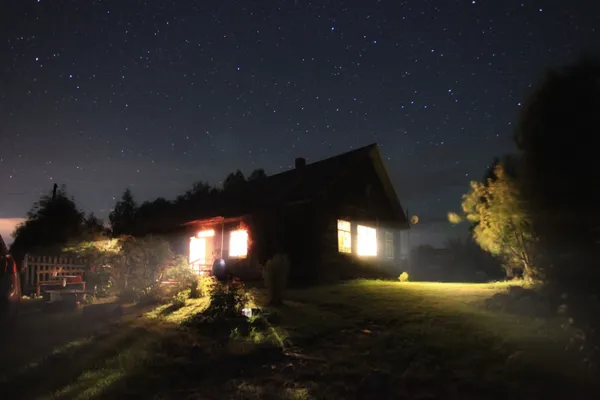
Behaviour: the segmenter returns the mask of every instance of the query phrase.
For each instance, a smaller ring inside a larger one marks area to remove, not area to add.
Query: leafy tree
[[[214,189],[206,182],[202,181],[198,181],[193,184],[192,188],[181,195],[177,198],[177,202],[184,202],[205,201],[210,197]]]
[[[155,289],[168,266],[173,256],[169,243],[163,239],[157,236],[147,236],[143,238],[137,238],[129,237],[122,240],[122,254],[124,258],[123,272],[125,277],[125,286],[144,295]]]
[[[86,233],[92,236],[103,235],[107,230],[104,225],[102,220],[96,217],[93,213],[89,213],[87,217],[84,219],[83,228]]]
[[[127,235],[131,235],[135,233],[136,215],[138,207],[129,188],[127,188],[124,192],[120,200],[116,204],[109,216],[112,232],[114,236]]]
[[[535,237],[532,231],[531,222],[523,206],[519,190],[516,183],[505,171],[502,165],[498,165],[493,172],[495,179],[490,178],[485,183],[471,182],[471,190],[463,196],[462,206],[463,215],[450,213],[449,218],[451,222],[455,223],[465,219],[473,224],[472,234],[475,241],[482,249],[502,259],[508,268],[518,268],[523,270],[525,277],[536,278],[540,277],[541,272],[535,262],[534,251]]]
[[[513,179],[517,179],[518,169],[519,163],[520,161],[517,156],[509,154],[500,157],[494,157],[492,164],[488,168],[483,178],[483,183],[487,185],[487,184],[490,179],[493,181],[497,180],[497,177],[495,173],[497,167],[502,166],[503,170],[507,175]]]
[[[215,206],[219,202],[220,190],[211,186],[207,182],[199,181],[194,184],[192,188],[184,193],[178,196],[174,203],[175,214],[178,219],[181,220],[206,217],[213,215]]]
[[[585,56],[576,63],[549,71],[525,102],[520,114],[515,136],[516,142],[522,157],[521,169],[523,184],[523,193],[533,220],[534,228],[539,236],[551,264],[562,263],[560,259],[569,261],[551,271],[555,281],[569,280],[585,284],[594,281],[591,277],[600,278],[600,269],[595,267],[597,250],[600,239],[600,214],[597,209],[600,202],[600,191],[597,184],[600,180],[600,166],[596,160],[598,149],[596,137],[600,122],[600,60]]]
[[[267,175],[263,168],[259,169],[256,169],[252,172],[248,178],[248,182],[251,182],[261,180],[267,178]]]
[[[88,269],[85,274],[85,279],[90,288],[95,288],[98,294],[107,294],[111,291],[121,289],[124,285],[122,270],[123,259],[122,252],[122,240],[109,237],[105,235],[95,235],[91,237],[85,236],[71,242],[63,248],[63,251],[81,257],[86,260]]]
[[[236,172],[229,174],[226,178],[223,183],[223,191],[231,193],[240,191],[243,187],[246,182],[244,175],[241,170],[238,169]]]
[[[55,193],[49,193],[42,196],[32,207],[27,214],[27,220],[17,226],[13,234],[14,240],[11,246],[11,253],[17,262],[21,261],[26,253],[42,247],[47,248],[59,247],[82,234],[84,230],[84,214],[80,211],[72,198],[67,195],[65,187],[55,188]]]
[[[169,220],[172,216],[173,207],[173,203],[161,197],[151,201],[147,201],[141,204],[137,210],[135,219],[136,221],[136,233],[141,234],[149,234],[161,229]]]
[[[600,213],[597,208],[600,203],[600,165],[597,161],[597,134],[600,122],[600,58],[585,57],[572,64],[549,71],[525,102],[520,114],[515,135],[515,139],[522,158],[521,168],[523,193],[528,211],[532,215],[533,228],[540,239],[540,245],[545,262],[549,266],[547,276],[549,290],[567,306],[567,314],[582,333],[570,339],[573,346],[589,366],[600,365],[600,326],[598,315],[600,304],[598,300],[600,272],[597,261],[600,241]]]

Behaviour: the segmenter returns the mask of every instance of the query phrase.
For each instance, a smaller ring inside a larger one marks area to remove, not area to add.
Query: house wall
[[[207,248],[211,254],[207,254],[207,258],[205,266],[211,267],[214,260],[222,258],[226,260],[228,271],[238,276],[242,277],[246,276],[256,278],[257,273],[257,265],[253,250],[255,235],[252,229],[250,216],[244,216],[234,221],[220,222],[200,222],[187,227],[173,237],[172,245],[176,252],[189,258],[190,254],[190,238],[196,236],[200,231],[213,230],[214,234],[207,243]],[[242,229],[248,231],[248,254],[244,257],[235,257],[230,255],[230,232]]]
[[[388,274],[399,261],[400,249],[400,234],[392,225],[395,220],[395,216],[380,180],[374,168],[366,168],[362,165],[354,167],[349,166],[345,175],[339,177],[330,190],[309,202],[301,201],[276,208],[256,211],[236,224],[226,224],[224,240],[224,257],[227,258],[228,239],[227,232],[238,227],[241,222],[249,230],[250,242],[247,258],[228,261],[228,265],[234,266],[238,276],[244,272],[258,270],[258,265],[263,265],[277,253],[288,254],[291,263],[290,284],[295,285],[355,277],[378,276]],[[356,257],[356,229],[357,223],[377,229],[378,245],[378,257]],[[352,221],[353,236],[353,255],[341,254],[338,249],[337,219]],[[385,241],[384,228],[393,230],[395,259],[391,260],[385,257],[384,245]],[[215,237],[221,234],[219,224],[194,227],[195,232],[201,229],[215,229]],[[189,248],[189,237],[195,233],[190,231],[186,238]]]
[[[395,274],[399,261],[401,238],[398,230],[387,222],[394,219],[394,215],[375,169],[355,168],[349,166],[348,173],[332,184],[332,190],[311,202],[296,202],[277,209],[270,209],[253,215],[252,229],[255,240],[252,250],[258,261],[263,264],[276,253],[288,254],[291,263],[290,284],[298,285],[356,277],[372,277],[391,276]],[[356,231],[357,223],[377,229],[378,251],[377,257],[356,257]],[[337,219],[352,221],[353,254],[343,254],[338,251]],[[388,259],[385,255],[384,247],[385,243],[384,229],[388,229],[394,233],[394,259]]]
[[[375,228],[377,233],[378,250],[376,257],[361,257],[358,262],[376,267],[391,270],[399,268],[402,240],[401,229],[395,219],[393,210],[383,186],[374,168],[350,168],[349,173],[338,183],[335,192],[335,196],[332,200],[335,219],[331,221],[328,231],[332,245],[329,251],[339,253],[337,246],[337,218],[352,222],[352,247],[353,253],[351,257],[356,258],[357,240],[357,224]],[[393,241],[394,257],[391,259],[386,256],[385,247],[385,231],[393,233]],[[341,253],[340,257],[347,259],[349,256]]]

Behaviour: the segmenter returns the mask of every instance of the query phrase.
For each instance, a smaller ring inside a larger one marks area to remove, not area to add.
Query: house
[[[360,271],[390,269],[398,265],[402,231],[410,228],[407,219],[383,162],[377,145],[374,144],[310,164],[303,158],[296,159],[294,169],[248,183],[223,203],[223,207],[212,217],[190,221],[184,224],[190,265],[198,273],[210,269],[215,259],[225,259],[227,266],[240,275],[251,275],[273,255],[279,253],[287,254],[291,264],[291,281],[308,282],[317,279],[333,279],[361,275]]]

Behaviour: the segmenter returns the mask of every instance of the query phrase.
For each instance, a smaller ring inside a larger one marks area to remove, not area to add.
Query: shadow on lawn
[[[231,383],[248,376],[257,377],[272,373],[271,366],[286,359],[280,348],[269,346],[257,346],[248,351],[241,353],[232,352],[231,348],[227,345],[213,343],[198,347],[189,347],[186,352],[179,344],[167,341],[160,344],[157,349],[162,354],[149,365],[133,374],[127,376],[104,391],[98,398],[103,399],[126,398],[130,399],[139,398],[187,398],[191,396],[202,396],[201,398],[224,398],[232,392],[237,392],[237,388],[231,387]],[[274,398],[285,398],[276,393]],[[170,340],[178,340],[174,337]]]
[[[72,382],[86,370],[100,364],[105,360],[118,354],[123,349],[131,345],[142,335],[147,334],[146,330],[139,328],[130,328],[118,333],[111,332],[99,335],[80,345],[73,346],[55,354],[51,354],[34,365],[11,377],[2,386],[2,390],[8,393],[19,394],[19,398],[36,398],[53,392],[57,389]]]

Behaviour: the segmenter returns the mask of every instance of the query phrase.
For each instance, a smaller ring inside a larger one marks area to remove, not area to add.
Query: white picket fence
[[[45,256],[26,254],[23,263],[23,271],[24,285],[27,292],[31,292],[35,291],[39,296],[40,292],[40,286],[53,282],[59,282],[63,277],[72,276],[83,276],[86,264],[84,259],[72,257],[54,256]]]

